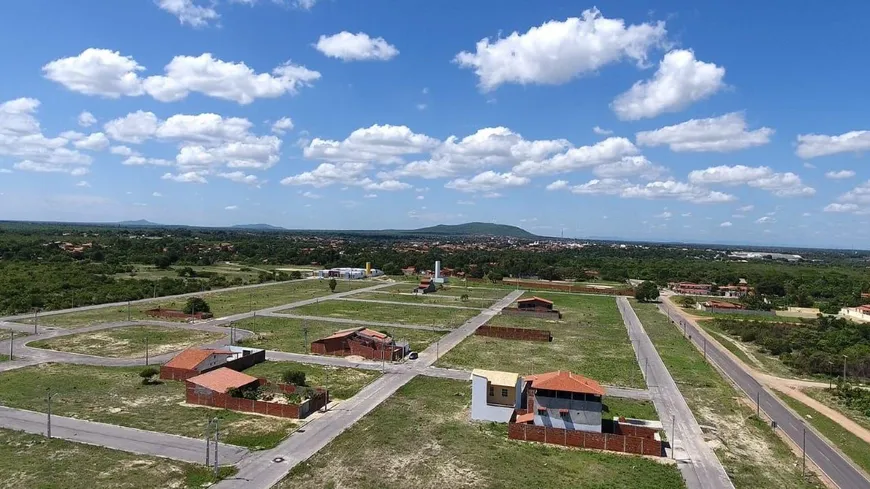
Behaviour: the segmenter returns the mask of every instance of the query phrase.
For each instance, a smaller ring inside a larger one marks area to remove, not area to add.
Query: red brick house
[[[340,330],[325,338],[315,340],[311,345],[311,352],[316,354],[342,356],[358,355],[368,359],[397,361],[402,359],[406,352],[406,348],[395,344],[394,340],[383,333],[363,327]]]
[[[258,363],[265,361],[265,350],[259,349],[234,346],[227,346],[219,348],[189,348],[181,352],[160,368],[160,379],[182,381],[220,367],[227,367],[234,370],[242,370]]]
[[[530,298],[522,299],[518,300],[515,307],[503,309],[502,313],[510,315],[525,315],[549,319],[561,319],[561,314],[558,310],[554,309],[554,304],[552,301],[535,296]]]

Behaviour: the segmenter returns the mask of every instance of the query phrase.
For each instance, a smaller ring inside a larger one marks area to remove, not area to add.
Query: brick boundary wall
[[[702,307],[702,310],[706,312],[732,314],[752,316],[776,316],[775,312],[771,311],[756,310],[742,309],[732,309],[709,307]]]
[[[508,307],[501,310],[501,314],[505,315],[529,317],[550,320],[557,320],[561,319],[561,312],[554,310],[533,310]]]
[[[474,334],[480,336],[492,337],[504,339],[550,342],[552,338],[551,332],[547,330],[506,327],[500,327],[483,325],[478,328]]]
[[[350,342],[350,348],[346,348],[327,352],[325,344],[313,342],[310,346],[311,353],[315,354],[331,356],[338,356],[342,357],[352,355],[358,355],[370,360],[381,360],[398,361],[402,359],[404,351],[399,347],[394,347],[391,352],[387,350],[374,349],[354,342]]]
[[[615,295],[634,296],[634,290],[630,288],[620,289],[605,289],[565,283],[555,283],[527,281],[519,281],[519,287],[535,290],[552,290],[582,293],[608,295]],[[503,285],[516,286],[518,282],[509,278],[501,280]],[[492,283],[485,279],[479,279],[467,278],[468,282],[473,283]]]
[[[613,434],[560,429],[520,423],[509,423],[508,439],[538,442],[573,447],[603,450],[650,456],[663,456],[662,442],[642,437]]]
[[[287,418],[300,419],[305,417],[312,412],[322,409],[328,402],[328,392],[320,388],[316,388],[313,397],[300,404],[284,404],[233,397],[227,394],[214,391],[186,382],[186,403],[221,408],[235,411],[255,413]],[[285,384],[276,384],[283,393],[292,393],[296,391],[296,386]],[[261,386],[265,383],[264,379],[259,379]]]
[[[147,315],[152,317],[175,318],[198,319],[208,319],[213,317],[213,314],[209,312],[200,312],[193,314],[188,314],[178,310],[155,308],[157,309],[149,309],[142,312]]]

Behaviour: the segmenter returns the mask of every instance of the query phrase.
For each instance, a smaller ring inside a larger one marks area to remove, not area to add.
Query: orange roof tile
[[[535,296],[534,297],[523,299],[518,300],[517,302],[520,303],[530,302],[534,301],[538,301],[550,304],[552,305],[553,303],[552,301]]]
[[[232,354],[232,351],[213,349],[188,348],[177,355],[164,365],[167,367],[192,370],[211,355],[216,353],[227,354]]]
[[[517,415],[516,419],[516,423],[530,423],[534,421],[534,413],[529,413],[525,414]]]
[[[315,341],[321,341],[321,340],[341,338],[349,336],[366,328],[362,327],[353,328],[337,331],[333,333],[333,334]]]
[[[242,387],[258,380],[257,378],[225,367],[222,367],[188,379],[192,383],[220,393],[226,393],[229,389]]]
[[[602,396],[606,393],[599,383],[591,379],[566,371],[559,371],[525,376],[524,381],[531,382],[531,386],[536,389],[540,389],[589,394]]]

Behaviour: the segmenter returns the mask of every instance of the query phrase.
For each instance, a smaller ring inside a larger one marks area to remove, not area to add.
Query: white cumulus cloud
[[[373,38],[362,32],[354,34],[346,31],[329,36],[321,35],[314,47],[326,56],[340,59],[344,61],[366,61],[371,60],[386,61],[391,59],[399,54],[398,48],[388,43],[383,37]]]
[[[854,177],[857,173],[851,170],[841,170],[839,171],[830,171],[825,173],[826,178],[833,179],[846,179]]]
[[[491,192],[503,188],[523,186],[529,183],[531,179],[524,177],[515,175],[511,173],[497,173],[493,171],[487,171],[476,175],[469,179],[462,178],[451,180],[444,187],[464,192]]]
[[[689,181],[694,184],[707,185],[717,184],[728,185],[744,185],[769,191],[779,197],[813,196],[816,192],[814,188],[804,185],[799,176],[791,172],[781,173],[776,173],[769,167],[764,166],[758,167],[750,167],[742,165],[727,166],[723,165],[700,170],[695,170],[689,173]]]
[[[79,125],[83,127],[88,127],[96,123],[97,121],[96,117],[88,111],[84,111],[79,114],[77,121]]]
[[[284,135],[286,131],[291,130],[294,126],[292,120],[288,117],[282,117],[282,118],[273,123],[271,127],[271,131],[276,134]]]
[[[849,152],[854,153],[860,153],[870,150],[870,131],[852,131],[839,135],[822,135],[812,134],[800,135],[796,138],[798,143],[796,154],[801,158],[808,159],[817,157]]]
[[[718,117],[699,119],[692,119],[682,123],[661,128],[656,130],[639,132],[636,136],[637,144],[643,146],[653,146],[668,145],[671,150],[677,152],[726,152],[744,149],[769,143],[774,130],[766,127],[748,131],[743,112],[734,112]]]

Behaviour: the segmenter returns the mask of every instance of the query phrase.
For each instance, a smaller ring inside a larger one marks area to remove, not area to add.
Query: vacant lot
[[[551,343],[500,339],[472,335],[440,359],[439,365],[469,369],[478,368],[513,371],[521,374],[540,373],[562,369],[571,371],[607,384],[635,387],[645,387],[626,329],[616,306],[615,299],[611,297],[548,294],[540,292],[540,297],[552,300],[563,314],[563,319],[558,321],[503,315],[496,316],[487,324],[495,326],[528,327],[550,330],[554,339]]]
[[[98,487],[106,487],[130,489],[170,488],[201,488],[205,484],[216,482],[212,471],[196,465],[76,443],[8,430],[0,428],[0,487],[9,488],[74,489],[90,489]],[[234,473],[234,469],[224,468],[222,472],[224,476]]]
[[[53,393],[52,414],[198,438],[203,435],[206,417],[217,416],[221,418],[222,437],[225,442],[255,449],[272,447],[294,430],[296,425],[293,420],[245,414],[229,411],[184,405],[184,382],[165,381],[151,385],[142,385],[139,373],[141,368],[100,367],[77,365],[45,364],[0,373],[0,404],[16,408],[40,411],[46,410],[45,394],[48,388]]]
[[[136,358],[145,356],[145,346],[147,338],[149,355],[157,355],[180,350],[195,345],[210,343],[223,338],[223,334],[192,330],[155,326],[131,326],[87,333],[76,334],[28,343],[30,347],[116,358]]]
[[[374,489],[409,488],[431,489],[456,488],[514,488],[537,487],[551,489],[586,488],[667,489],[684,487],[676,467],[637,457],[561,448],[507,439],[507,424],[469,422],[470,385],[466,382],[418,377],[403,387],[392,397],[306,462],[298,466],[276,487],[286,489],[300,487]]]
[[[766,421],[754,417],[754,411],[741,401],[741,395],[710,365],[706,363],[702,355],[663,314],[659,313],[655,304],[639,304],[632,300],[633,306],[645,329],[699,423],[717,427],[717,434],[708,439],[737,489],[768,487],[813,488],[823,487],[816,479],[805,481],[801,479],[799,461],[785,443],[770,428]]]
[[[328,336],[337,331],[353,327],[353,324],[346,324],[273,317],[258,317],[234,323],[237,327],[255,332],[256,336],[238,342],[242,344],[253,347],[295,353],[309,353],[312,341]],[[395,327],[393,328],[374,328],[379,330],[383,330],[399,341],[409,341],[412,351],[421,351],[441,337],[442,333],[430,331]],[[304,329],[308,328],[307,337]],[[294,309],[289,312],[298,311]]]
[[[439,293],[429,294],[413,294],[406,292],[401,292],[395,291],[377,291],[355,294],[351,297],[358,299],[385,300],[415,304],[435,304],[485,308],[492,306],[498,299],[493,299],[474,297],[469,296],[468,300],[462,301],[459,296],[453,295],[439,295]]]
[[[628,399],[604,396],[603,409],[602,417],[610,419],[621,416],[628,418],[651,420],[659,420],[658,414],[652,402],[652,401]]]
[[[351,301],[332,300],[281,311],[286,313],[313,316],[343,318],[392,323],[422,325],[445,327],[457,327],[480,312],[475,310],[429,307],[416,305],[401,306],[393,304],[370,303]]]
[[[482,287],[466,287],[459,283],[452,285],[448,285],[436,292],[425,295],[434,297],[437,296],[461,297],[463,295],[484,299],[500,299],[507,295],[510,291],[502,288]],[[388,292],[401,292],[408,293],[412,291],[419,282],[412,284],[404,283],[385,288],[380,290]]]
[[[859,410],[851,408],[843,403],[837,396],[833,395],[832,391],[826,388],[810,388],[808,389],[803,389],[803,393],[843,414],[866,429],[870,430],[870,413],[866,413]]]
[[[361,389],[381,375],[378,371],[344,368],[289,362],[276,362],[269,361],[255,365],[244,372],[255,377],[263,377],[273,382],[283,382],[282,375],[286,372],[291,370],[304,372],[306,376],[306,383],[310,386],[327,388],[330,393],[330,397],[334,399],[348,399],[357,393]]]
[[[200,295],[208,302],[214,317],[221,317],[284,304],[331,294],[326,281],[314,280],[301,280],[275,284],[262,287],[239,290],[207,292]],[[128,309],[126,305],[58,315],[38,317],[38,324],[69,328],[76,328],[98,323],[128,320]],[[136,320],[149,318],[143,311],[159,307],[166,309],[183,309],[186,299],[160,300],[143,304],[130,306],[130,318]],[[367,281],[339,281],[335,292],[346,291],[376,285]],[[33,319],[20,322],[32,323]]]
[[[760,371],[781,377],[790,378],[810,378],[807,376],[799,376],[794,371],[789,368],[777,357],[771,355],[755,344],[742,342],[739,338],[729,334],[717,326],[715,322],[711,321],[698,321],[698,324],[714,337],[717,341],[734,354],[749,367]]]

